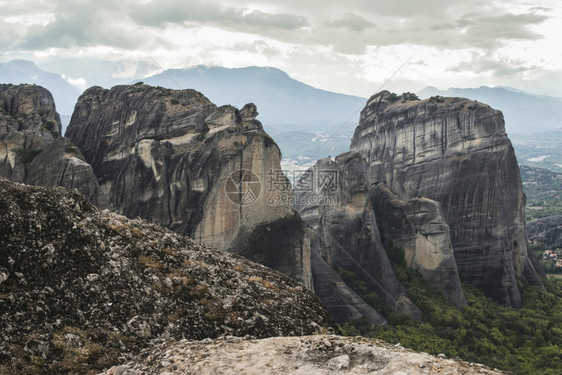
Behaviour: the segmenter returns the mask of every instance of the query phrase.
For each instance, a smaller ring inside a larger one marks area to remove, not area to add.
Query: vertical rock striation
[[[523,193],[518,167],[512,146],[505,132],[502,113],[486,105],[460,98],[432,98],[421,101],[407,93],[399,97],[384,91],[371,97],[362,112],[360,122],[352,139],[351,150],[359,153],[369,162],[369,182],[385,182],[396,194],[399,199],[405,202],[417,197],[424,197],[440,202],[446,222],[450,226],[451,239],[458,269],[465,279],[484,290],[487,295],[497,301],[516,307],[521,306],[521,296],[517,287],[516,277],[524,277],[533,284],[540,285],[537,273],[527,253],[524,212],[525,197]]]
[[[387,304],[397,311],[405,312],[416,318],[421,318],[420,310],[408,299],[404,288],[395,275],[380,239],[373,209],[368,197],[368,188],[366,176],[367,165],[358,153],[346,153],[338,156],[335,161],[322,159],[304,175],[296,189],[296,207],[303,216],[303,220],[315,230],[318,236],[318,256],[312,258],[316,290],[320,288],[320,274],[326,274],[322,283],[337,283],[341,281],[324,273],[316,274],[315,269],[323,270],[322,259],[334,269],[342,268],[346,271],[351,271]],[[324,297],[319,293],[320,299],[327,300],[332,296]],[[326,303],[330,311],[330,304]]]
[[[466,306],[467,302],[463,292],[450,238],[450,230],[445,220],[439,203],[427,198],[414,198],[406,203],[398,199],[386,185],[379,183],[371,189],[370,198],[377,216],[377,221],[381,223],[385,246],[396,246],[404,249],[406,264],[410,267],[417,269],[431,285],[442,291],[449,301],[458,308]]]
[[[0,85],[0,177],[4,177],[17,182],[51,187],[62,186],[80,191],[93,203],[102,209],[107,207],[107,202],[99,187],[91,168],[85,161],[79,150],[74,147],[69,140],[60,138],[62,128],[59,114],[56,111],[54,100],[49,91],[39,86],[31,85],[9,85]]]
[[[60,117],[56,111],[53,98],[49,91],[39,86],[31,85],[21,85],[1,84],[0,89],[0,176],[19,182],[25,182],[27,177],[27,168],[30,162],[51,142],[60,135],[62,126],[60,121]]]
[[[276,183],[290,190],[288,179],[272,172],[280,171],[281,154],[278,147],[256,119],[258,113],[254,104],[248,104],[239,110],[231,106],[217,107],[201,94],[193,90],[173,90],[138,84],[131,86],[117,86],[109,90],[98,87],[89,88],[79,99],[66,134],[77,146],[91,165],[102,189],[114,210],[129,217],[143,217],[221,250],[237,253],[287,274],[312,288],[308,252],[300,218],[288,205],[270,203],[269,179],[276,175]]]

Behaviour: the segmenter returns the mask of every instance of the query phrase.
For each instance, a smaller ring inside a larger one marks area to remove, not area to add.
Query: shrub
[[[21,149],[17,151],[17,155],[18,155],[22,163],[27,164],[31,163],[43,150],[44,149],[36,149],[30,148],[32,149]]]

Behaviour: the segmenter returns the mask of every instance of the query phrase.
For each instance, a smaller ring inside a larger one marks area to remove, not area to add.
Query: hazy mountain
[[[0,83],[8,83],[19,84],[26,83],[39,85],[49,90],[54,97],[57,111],[61,114],[61,119],[72,114],[77,98],[81,94],[81,90],[71,84],[57,74],[44,71],[38,68],[33,62],[25,60],[15,60],[5,63],[0,63]]]
[[[482,86],[478,88],[450,88],[446,91],[440,90],[434,87],[428,87],[418,92],[419,98],[426,98],[437,95],[446,96],[464,97],[482,102],[490,105],[490,106],[503,112],[506,124],[506,130],[510,136],[517,133],[533,133],[562,128],[562,98],[530,94],[519,90],[503,87],[490,87]]]
[[[315,88],[293,79],[287,74],[279,69],[268,67],[249,67],[232,69],[219,67],[198,66],[187,69],[171,69],[157,75],[143,79],[144,83],[177,89],[182,88],[193,88],[205,94],[211,101],[220,105],[229,104],[240,107],[249,102],[255,103],[260,113],[259,119],[263,122],[266,127],[287,131],[291,130],[310,131],[328,131],[330,128],[343,125],[353,114],[364,106],[366,99],[359,97],[331,92]],[[350,121],[351,132],[359,120],[358,112]]]
[[[171,69],[141,80],[148,84],[172,88],[192,88],[201,92],[217,105],[231,104],[239,108],[251,101],[257,105],[260,120],[268,132],[275,138],[283,153],[284,160],[298,164],[347,151],[352,133],[358,122],[359,112],[365,104],[366,98],[336,93],[315,88],[293,79],[286,73],[276,68],[266,67],[225,68],[220,67],[197,66],[185,69]],[[332,140],[323,145],[328,138]],[[338,134],[332,137],[338,129]]]

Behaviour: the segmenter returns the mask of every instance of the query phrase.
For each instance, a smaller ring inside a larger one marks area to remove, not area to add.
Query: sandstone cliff
[[[521,305],[521,298],[516,281],[516,277],[524,277],[533,284],[540,285],[535,268],[527,254],[524,211],[525,197],[523,193],[518,167],[511,144],[505,132],[502,114],[486,105],[460,98],[432,98],[421,101],[409,94],[398,96],[384,91],[371,97],[363,110],[351,144],[351,150],[359,152],[369,163],[369,179],[371,183],[382,181],[394,191],[399,199],[405,202],[417,197],[425,197],[440,203],[451,234],[451,240],[458,269],[465,279],[484,290],[487,295],[500,302],[517,307]]]
[[[4,177],[14,181],[43,186],[63,186],[80,191],[92,202],[101,208],[107,208],[107,202],[99,187],[91,167],[87,164],[79,151],[73,146],[69,140],[60,138],[61,130],[61,123],[51,94],[45,89],[39,86],[31,85],[0,85],[0,177]]]
[[[112,367],[104,375],[208,374],[283,375],[288,374],[317,375],[340,374],[377,374],[382,375],[411,374],[453,374],[474,375],[479,374],[498,375],[510,373],[497,370],[478,364],[432,356],[424,353],[416,353],[398,346],[392,346],[379,340],[323,335],[302,337],[280,337],[257,340],[248,340],[237,338],[224,338],[216,340],[168,342],[149,350],[145,350],[136,360],[121,366]]]
[[[323,260],[336,270],[340,268],[352,272],[380,297],[379,298],[396,311],[408,313],[417,319],[421,319],[421,312],[408,298],[404,288],[394,273],[380,239],[374,212],[368,195],[367,174],[367,165],[358,153],[347,153],[338,156],[335,161],[328,159],[319,160],[301,179],[296,188],[296,206],[306,223],[316,231],[318,240],[317,251],[320,256],[312,258],[312,263],[315,287],[318,292],[321,283],[331,285],[340,281],[331,277],[319,278],[323,273],[316,273],[314,268],[320,268]],[[320,292],[319,297],[324,301],[328,301],[336,291],[325,294]],[[333,310],[332,304],[326,303],[328,310]],[[341,304],[334,304],[335,308],[342,310]],[[351,302],[348,307],[354,307]]]
[[[131,86],[118,86],[108,90],[98,87],[89,88],[79,99],[66,134],[82,152],[93,170],[112,209],[128,217],[143,217],[219,249],[240,254],[285,273],[312,288],[308,253],[300,219],[288,205],[269,204],[271,177],[274,173],[276,186],[288,187],[288,181],[279,173],[281,156],[277,145],[263,130],[261,123],[256,120],[257,110],[252,103],[239,110],[231,106],[217,107],[201,94],[193,90],[178,91],[138,84]]]
[[[264,337],[282,335],[306,335],[330,324],[330,319],[316,297],[300,284],[284,275],[235,255],[209,249],[188,238],[140,219],[131,220],[117,214],[99,211],[77,192],[61,188],[53,189],[20,185],[0,178],[0,322],[0,373],[95,373],[135,354],[140,350],[166,339],[200,339],[225,335]]]

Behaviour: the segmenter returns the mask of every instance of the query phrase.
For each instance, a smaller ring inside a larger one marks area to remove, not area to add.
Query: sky
[[[284,70],[293,78],[322,89],[368,97],[383,88],[398,92],[419,90],[429,85],[442,89],[454,87],[508,86],[538,94],[562,96],[562,4],[559,0],[514,1],[446,0],[404,1],[390,0],[140,0],[73,0],[0,0],[0,62],[21,59],[31,60],[43,69],[61,74],[70,82],[82,88],[98,83],[102,76],[127,80],[157,73],[163,69],[207,65],[230,67],[271,66]]]

